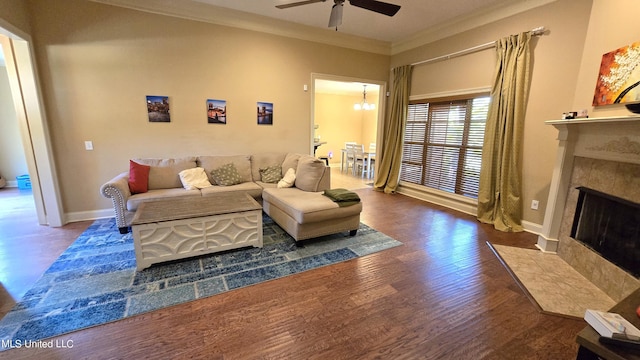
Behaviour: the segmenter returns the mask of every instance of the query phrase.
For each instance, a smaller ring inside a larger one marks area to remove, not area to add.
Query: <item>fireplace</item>
[[[536,245],[541,251],[555,253],[614,300],[619,301],[640,287],[639,270],[638,229],[612,224],[626,216],[631,217],[621,221],[639,226],[638,207],[640,203],[640,116],[625,116],[623,117],[556,120],[545,122],[559,129],[559,145],[545,213],[543,226]],[[623,210],[600,209],[601,206],[623,206]],[[596,209],[587,209],[583,214],[585,202],[588,208],[594,205]],[[625,241],[631,239],[636,240],[630,245]],[[610,251],[610,246],[620,248]],[[615,258],[622,253],[622,260]],[[611,230],[616,232],[612,238]],[[608,216],[615,211],[616,215]],[[603,232],[607,233],[603,240]]]
[[[579,193],[576,210],[570,236],[586,246],[607,260],[636,277],[640,277],[640,204],[635,203],[621,198],[586,187],[578,187]]]

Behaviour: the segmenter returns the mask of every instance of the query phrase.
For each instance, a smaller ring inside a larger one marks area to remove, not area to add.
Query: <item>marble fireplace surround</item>
[[[557,253],[561,258],[615,301],[621,300],[640,286],[640,280],[616,266],[570,236],[579,193],[576,187],[584,186],[640,204],[640,116],[624,116],[622,117],[594,118],[546,121],[546,124],[557,127],[559,144],[542,230],[536,246],[544,252]]]

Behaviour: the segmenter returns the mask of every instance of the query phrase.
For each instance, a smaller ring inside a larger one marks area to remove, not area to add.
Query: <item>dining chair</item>
[[[345,165],[346,172],[349,172],[350,167],[352,171],[355,175],[355,149],[357,144],[354,142],[345,142],[345,147],[346,167]]]
[[[375,170],[376,150],[376,144],[377,143],[373,142],[369,144],[369,148],[370,166],[371,175],[369,176],[371,177],[375,174]]]
[[[355,148],[354,153],[355,165],[353,173],[355,175],[360,174],[364,177],[365,174],[369,175],[369,165],[370,163],[368,158],[369,154],[364,151],[364,144],[358,144]]]

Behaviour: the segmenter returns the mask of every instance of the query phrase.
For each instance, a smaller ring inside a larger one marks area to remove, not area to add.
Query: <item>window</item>
[[[400,180],[433,188],[477,199],[478,193],[482,148],[486,120],[490,99],[487,95],[468,99],[435,102],[421,101],[412,101],[409,106],[405,132]]]

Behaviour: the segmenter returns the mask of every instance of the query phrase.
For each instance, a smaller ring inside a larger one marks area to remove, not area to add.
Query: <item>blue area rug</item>
[[[361,224],[356,236],[350,237],[346,232],[303,242],[303,246],[297,247],[294,240],[266,215],[263,219],[263,248],[246,248],[156,265],[137,272],[132,234],[120,235],[114,219],[97,220],[57,259],[41,278],[0,322],[1,351],[29,341],[36,341],[173,305],[206,297],[266,281],[359,257],[401,245],[398,241]]]

